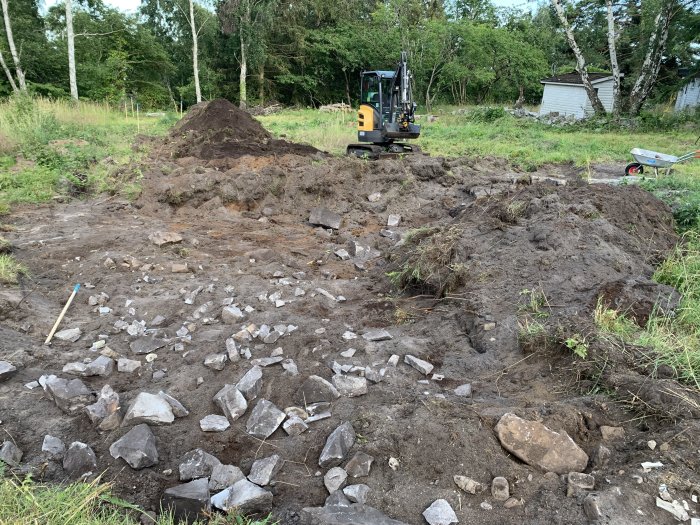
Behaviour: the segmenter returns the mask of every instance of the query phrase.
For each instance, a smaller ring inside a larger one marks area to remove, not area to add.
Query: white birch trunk
[[[72,0],[65,0],[66,30],[68,51],[69,81],[71,98],[77,101],[79,97],[78,93],[75,55],[75,36],[73,23]]]
[[[613,101],[612,112],[615,116],[619,115],[620,111],[621,96],[620,93],[620,72],[616,50],[616,43],[615,26],[613,14],[612,0],[606,0],[607,11],[608,37],[609,52],[611,67],[613,78]]]
[[[0,64],[5,73],[8,80],[14,93],[18,93],[19,91],[16,84],[13,76],[6,63],[1,51],[0,52]]]
[[[199,104],[202,100],[199,77],[198,56],[198,34],[195,23],[194,12],[194,0],[189,0],[189,14],[193,44],[193,71],[195,87],[196,101]]]
[[[575,39],[574,33],[569,24],[560,0],[550,0],[555,9],[559,19],[565,31],[567,41],[575,56],[577,64],[577,69],[581,77],[582,82],[592,106],[596,114],[605,114],[606,111],[592,85],[589,78],[584,57]]]
[[[10,51],[15,67],[18,82],[20,90],[26,92],[27,90],[25,75],[20,63],[20,58],[15,45],[8,9],[8,0],[0,0],[2,7],[5,29]]]
[[[246,32],[250,30],[249,25],[250,25],[251,9],[250,0],[245,0],[244,8],[239,29],[241,52],[241,58],[239,84],[239,106],[242,110],[247,108],[247,49],[248,45]]]

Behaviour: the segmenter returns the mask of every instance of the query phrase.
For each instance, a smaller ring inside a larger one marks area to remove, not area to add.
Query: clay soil
[[[533,174],[519,174],[499,159],[446,159],[421,156],[376,161],[331,157],[310,147],[273,139],[254,119],[221,101],[195,108],[166,138],[149,140],[150,153],[143,163],[143,193],[134,203],[107,197],[16,210],[9,219],[15,256],[30,269],[30,277],[0,290],[0,358],[17,364],[20,372],[0,386],[0,428],[24,451],[23,470],[48,481],[68,480],[60,465],[41,455],[44,434],[87,443],[96,451],[99,468],[119,496],[154,511],[164,489],[176,485],[179,461],[186,452],[199,447],[246,472],[254,459],[277,453],[286,461],[274,484],[274,516],[283,524],[305,523],[303,507],[322,506],[327,496],[317,458],[328,434],[342,421],[351,421],[358,436],[352,452],[361,450],[376,458],[369,477],[358,480],[372,487],[367,503],[408,524],[424,523],[421,513],[438,497],[449,500],[461,523],[587,523],[580,497],[566,498],[566,483],[507,454],[492,429],[507,411],[567,432],[590,456],[601,443],[613,451],[608,464],[589,465],[599,492],[621,488],[603,523],[670,524],[676,520],[654,504],[660,482],[698,513],[690,491],[700,483],[699,398],[667,373],[650,378],[654,365],[644,360],[644,349],[630,349],[596,337],[592,319],[598,298],[632,313],[641,323],[655,302],[671,310],[678,299],[673,290],[650,282],[653,269],[677,243],[670,210],[648,193],[633,186],[587,185],[571,166],[551,166]],[[224,384],[234,383],[251,367],[245,359],[216,371],[203,366],[205,355],[225,352],[225,340],[247,323],[292,324],[299,328],[273,345],[251,343],[252,357],[266,357],[279,346],[301,372],[291,377],[278,364],[264,369],[262,397],[282,408],[292,405],[295,392],[310,374],[331,379],[333,362],[388,369],[383,382],[370,383],[368,395],[334,401],[331,418],[312,423],[306,433],[291,438],[280,429],[263,443],[245,433],[246,414],[223,433],[202,433],[198,420],[218,411],[211,399]],[[138,372],[83,380],[97,392],[106,383],[119,393],[123,410],[139,392],[168,391],[191,411],[168,426],[153,427],[160,456],[158,466],[137,471],[109,455],[108,447],[129,429],[99,433],[84,414],[65,415],[38,389],[23,386],[45,374],[59,374],[66,363],[97,356],[88,348],[103,335],[114,352],[144,361]],[[113,326],[119,320],[143,320],[156,336],[170,341],[151,365],[130,352],[131,337]],[[473,496],[458,490],[452,476],[465,475],[489,485],[494,476],[505,476],[524,505],[506,509],[487,492]],[[80,341],[41,345],[75,282],[84,285],[62,326],[82,328]],[[309,225],[309,211],[321,205],[343,216],[337,232]],[[223,300],[254,307],[243,323],[225,325],[219,317]],[[373,249],[368,259],[342,261],[333,252],[354,242]],[[582,362],[561,342],[575,334],[587,339],[591,358]],[[407,353],[431,362],[442,379],[422,375],[402,362]],[[147,238],[153,231],[178,232],[184,241],[158,247]],[[401,215],[400,240],[382,235],[389,214]],[[360,335],[372,328],[386,328],[394,339],[370,344]],[[87,297],[106,292],[111,313],[100,316]],[[603,442],[600,426],[623,426],[625,437]],[[543,325],[543,338],[523,338],[523,322]],[[286,304],[280,307],[259,296],[277,292]],[[664,468],[643,472],[642,461],[662,461]],[[455,387],[471,382],[472,396],[456,396]],[[176,331],[188,324],[192,341],[181,341]],[[184,294],[201,287],[194,304],[184,304]],[[172,264],[188,263],[188,273],[171,273]],[[385,366],[392,353],[402,357],[398,367]],[[319,288],[347,300],[336,302],[317,292]],[[418,276],[407,271],[417,265],[431,270]],[[158,314],[167,318],[158,328],[149,325]],[[347,341],[341,335],[350,329],[361,337]],[[358,350],[351,359],[339,355],[350,348]],[[389,467],[389,458],[399,459],[396,471]],[[665,447],[648,448],[649,439]],[[210,302],[206,315],[195,313]],[[162,380],[151,376],[164,369]]]

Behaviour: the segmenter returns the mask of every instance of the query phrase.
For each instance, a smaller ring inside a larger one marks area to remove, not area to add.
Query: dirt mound
[[[240,109],[226,99],[217,99],[209,102],[202,102],[191,107],[183,118],[170,131],[170,137],[176,137],[184,133],[192,132],[198,134],[205,134],[218,133],[226,129],[231,130],[229,138],[233,140],[244,141],[266,141],[272,137],[258,121],[245,111]]]

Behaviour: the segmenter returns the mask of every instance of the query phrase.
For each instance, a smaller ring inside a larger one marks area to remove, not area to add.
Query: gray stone
[[[428,375],[434,369],[433,365],[428,362],[411,355],[406,354],[404,358],[404,362],[420,372],[425,375]]]
[[[504,501],[508,500],[510,496],[509,489],[509,485],[508,480],[504,477],[496,477],[492,480],[491,489],[492,496],[498,501]]]
[[[179,466],[179,477],[181,481],[187,481],[198,478],[210,477],[214,468],[222,463],[215,457],[200,449],[194,449],[183,456],[182,461]]]
[[[159,391],[158,396],[165,400],[170,406],[172,410],[173,414],[176,418],[186,417],[190,412],[176,399],[163,391]]]
[[[330,505],[322,507],[310,508],[303,508],[304,517],[307,521],[302,522],[308,525],[407,525],[406,523],[390,518],[380,511],[372,507],[360,504],[350,504],[349,506],[341,505]]]
[[[467,397],[471,396],[472,392],[472,389],[471,384],[463,384],[454,389],[454,391],[455,395],[460,396]]]
[[[309,224],[323,226],[327,228],[336,229],[336,230],[340,228],[342,219],[341,216],[325,208],[320,207],[314,207],[311,211],[309,219]]]
[[[46,453],[50,458],[55,459],[62,459],[65,453],[66,449],[64,442],[60,439],[56,437],[47,434],[44,438],[42,445],[42,452]]]
[[[155,441],[155,437],[149,426],[145,424],[139,424],[133,428],[123,436],[112,444],[109,449],[110,454],[114,459],[122,458],[134,469],[140,469],[153,466],[157,464],[159,459]]]
[[[319,466],[325,468],[339,465],[346,456],[348,452],[355,442],[355,432],[350,422],[344,422],[335,429],[328,437],[319,459]]]
[[[343,249],[339,249],[334,252],[335,255],[342,260],[346,260],[350,259],[350,255],[347,250]]]
[[[387,227],[395,227],[399,226],[401,220],[401,216],[399,215],[395,215],[391,214],[388,216],[387,223]]]
[[[254,366],[236,383],[236,388],[242,393],[246,400],[250,402],[258,396],[262,388],[262,380],[263,374],[262,369],[258,366]]]
[[[355,478],[362,477],[366,477],[369,475],[374,458],[371,456],[359,450],[347,464],[346,463],[345,469],[351,477]]]
[[[228,338],[225,343],[226,345],[227,356],[229,361],[234,362],[240,361],[240,354],[237,345],[236,341],[232,338]]]
[[[332,493],[343,488],[345,485],[348,475],[344,469],[340,467],[333,467],[325,474],[324,479],[324,484],[329,493]]]
[[[458,523],[458,520],[456,515],[450,504],[445,499],[438,499],[429,507],[423,512],[423,516],[430,525],[450,525]]]
[[[124,418],[123,424],[130,424],[147,423],[155,425],[171,424],[175,418],[171,405],[164,399],[157,395],[143,392],[138,394],[130,405]]]
[[[72,442],[64,456],[63,461],[63,467],[65,471],[71,475],[78,476],[91,472],[95,472],[97,468],[97,463],[95,453],[87,444],[80,442]]]
[[[17,372],[17,368],[9,362],[5,361],[0,361],[0,383],[6,381],[11,377]]]
[[[594,489],[595,483],[595,478],[591,475],[578,472],[570,472],[567,477],[567,497],[575,497],[579,495],[584,494]]]
[[[183,239],[181,235],[175,232],[167,232],[157,231],[150,234],[148,238],[150,241],[158,246],[162,246],[166,244],[172,244],[181,242]]]
[[[592,454],[591,461],[593,468],[598,469],[605,468],[608,464],[612,454],[611,450],[600,443],[594,450]]]
[[[80,338],[82,334],[80,328],[69,328],[71,329],[66,329],[59,331],[54,334],[54,338],[64,341],[72,342],[76,342]]]
[[[333,386],[337,389],[340,394],[347,397],[355,397],[367,394],[368,390],[366,378],[347,375],[334,375],[332,379]]]
[[[281,356],[275,356],[273,357],[256,358],[250,361],[251,365],[262,367],[266,367],[282,362],[285,358]]]
[[[375,330],[370,330],[364,333],[362,336],[366,341],[375,342],[389,340],[393,339],[390,333],[384,329],[373,329]]]
[[[345,495],[342,490],[337,490],[329,495],[324,502],[324,506],[340,506],[349,507],[352,503]]]
[[[257,403],[247,421],[246,426],[246,431],[251,435],[260,439],[265,439],[274,433],[286,417],[283,411],[282,411],[269,401],[261,398]]]
[[[95,397],[91,390],[79,379],[68,380],[51,375],[52,376],[42,376],[39,381],[46,392],[61,410],[68,413],[75,413],[94,401]]]
[[[272,493],[245,479],[243,479],[233,484],[232,486],[211,497],[211,502],[213,506],[225,512],[234,509],[241,514],[262,513],[268,513],[272,508],[272,503],[273,497]]]
[[[365,504],[367,496],[371,488],[365,484],[355,484],[347,486],[342,490],[345,495],[351,502],[356,503]]]
[[[566,432],[557,433],[538,422],[525,420],[511,413],[506,413],[499,421],[495,429],[502,446],[526,463],[538,467],[543,470],[563,474],[582,471],[586,468],[588,461],[588,456],[572,439]]]
[[[465,476],[455,475],[453,479],[456,485],[462,490],[470,494],[475,494],[485,491],[485,485]]]
[[[192,523],[200,518],[204,518],[209,514],[210,506],[210,501],[208,485],[208,479],[202,478],[190,482],[166,489],[162,497],[161,504],[161,508],[166,512],[170,511],[176,523],[185,522]]]
[[[301,418],[297,416],[290,416],[283,424],[283,428],[287,434],[291,436],[295,436],[300,434],[304,432],[308,429],[308,425]]]
[[[240,322],[246,315],[236,306],[231,305],[223,308],[221,316],[223,322],[228,324],[232,324]]]
[[[245,476],[239,467],[231,465],[226,465],[220,464],[213,467],[209,483],[209,490],[212,492],[217,492],[222,490],[245,478]]]
[[[230,424],[228,420],[225,416],[212,414],[206,416],[200,420],[199,424],[202,431],[207,432],[222,432],[229,428]]]
[[[281,362],[283,368],[285,371],[285,375],[295,376],[299,375],[298,367],[295,362],[291,359],[286,359]]]
[[[137,360],[133,360],[126,358],[119,358],[117,361],[117,368],[118,372],[131,373],[138,369],[141,365],[141,362]]]
[[[226,385],[214,396],[213,401],[221,410],[226,417],[232,422],[236,421],[239,417],[243,415],[247,409],[248,405],[246,400],[242,393],[233,385]]]
[[[167,374],[165,370],[161,369],[157,370],[152,373],[152,378],[154,381],[158,381],[163,379],[165,378]]]
[[[133,353],[138,355],[147,354],[151,353],[165,346],[166,342],[163,340],[157,339],[153,337],[140,337],[130,343],[130,348]]]
[[[250,473],[248,476],[248,480],[257,485],[262,486],[269,485],[273,478],[281,468],[283,464],[283,461],[280,456],[275,454],[266,458],[263,458],[255,461],[251,467]]]
[[[377,370],[374,368],[369,367],[365,367],[364,373],[367,380],[377,383],[381,382],[384,378],[386,371],[384,368]]]
[[[119,411],[120,406],[119,401],[119,396],[109,385],[105,385],[101,390],[95,403],[91,405],[86,406],[85,410],[91,422],[98,427],[99,430],[104,431],[113,430],[117,428],[121,422]]]
[[[18,467],[24,453],[11,441],[4,441],[0,450],[0,461],[1,461],[12,467]]]
[[[330,402],[339,398],[340,394],[336,388],[331,383],[319,376],[312,375],[305,381],[297,391],[295,395],[294,400],[301,405],[305,406],[313,403],[322,402]]]
[[[224,369],[225,364],[227,360],[227,354],[210,354],[205,357],[204,361],[204,365],[214,370],[220,371]]]

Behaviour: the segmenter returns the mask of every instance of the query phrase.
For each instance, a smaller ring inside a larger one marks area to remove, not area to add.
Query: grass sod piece
[[[28,274],[27,268],[22,264],[16,261],[16,260],[12,255],[5,253],[0,253],[0,283],[17,284],[20,275]]]

